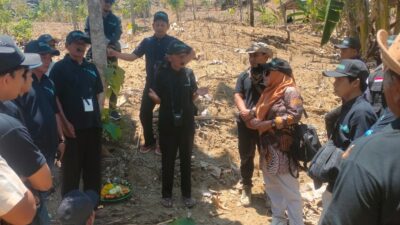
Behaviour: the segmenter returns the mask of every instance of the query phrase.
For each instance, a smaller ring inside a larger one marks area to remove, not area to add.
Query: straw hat
[[[379,30],[377,34],[377,41],[379,46],[381,50],[381,56],[384,66],[389,69],[396,73],[396,74],[400,76],[400,35],[398,35],[391,46],[389,48],[387,42],[389,35],[387,31],[385,30]]]

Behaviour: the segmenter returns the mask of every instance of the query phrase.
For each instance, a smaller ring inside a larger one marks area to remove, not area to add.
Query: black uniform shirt
[[[103,17],[104,34],[109,41],[109,44],[115,45],[119,46],[119,42],[122,32],[121,20],[114,14],[110,11],[108,14]],[[86,21],[85,30],[86,33],[90,35],[90,31],[89,16]]]
[[[181,114],[183,119],[183,124],[182,129],[186,129],[189,131],[194,131],[194,105],[192,96],[197,90],[197,86],[193,72],[191,69],[185,68],[178,71],[173,70],[168,63],[164,63],[157,69],[154,90],[161,99],[159,115],[159,132],[165,134],[175,127],[173,115],[176,114]]]
[[[75,129],[101,128],[101,115],[97,95],[103,91],[103,88],[100,76],[95,65],[84,60],[82,64],[80,64],[67,55],[61,60],[55,64],[50,74],[50,76],[55,85],[56,95],[58,97],[65,115],[67,119],[71,122]],[[91,100],[93,104],[93,111],[89,112],[85,112],[84,107],[84,100],[87,104],[88,100]]]
[[[322,221],[322,225],[350,225],[354,224],[371,225],[382,225],[387,224],[388,220],[392,222],[399,209],[400,197],[400,119],[398,118],[382,131],[373,135],[359,139],[354,142],[354,147],[348,159],[343,161],[333,193],[333,198]]]
[[[177,39],[171,36],[167,35],[161,38],[158,38],[155,36],[148,37],[142,40],[141,42],[133,52],[136,56],[141,57],[145,54],[146,66],[146,72],[147,76],[146,79],[146,83],[149,87],[153,86],[152,83],[154,79],[154,70],[156,65],[165,60],[167,48],[172,41]]]
[[[246,106],[246,108],[251,109],[256,106],[261,94],[254,86],[250,77],[250,71],[248,70],[246,71],[241,73],[238,78],[236,83],[235,92],[240,94],[244,97],[244,101]]]
[[[0,113],[0,154],[7,162],[12,169],[19,175],[25,177],[29,177],[39,170],[46,162],[44,157],[36,146],[33,142],[29,134],[27,129],[16,119],[6,114]]]
[[[15,100],[16,103],[22,111],[26,127],[27,127],[30,134],[35,143],[46,157],[52,154],[55,155],[58,144],[58,134],[55,114],[59,112],[56,103],[54,83],[44,74],[39,81],[35,74],[32,74],[33,81],[32,83],[32,87],[29,92]]]
[[[19,121],[24,125],[25,125],[25,121],[24,120],[23,115],[20,109],[14,102],[14,101],[9,100],[7,101],[0,102],[0,113],[3,113],[15,118]]]
[[[342,107],[342,109],[334,130],[332,139],[336,147],[341,149],[346,150],[350,143],[356,139],[364,135],[367,130],[376,122],[377,118],[373,110],[371,105],[365,100],[364,96],[359,96],[345,103]]]
[[[384,74],[382,68],[382,64],[376,68],[370,75],[368,79],[368,85],[370,93],[370,98],[369,100],[374,109],[375,113],[379,116],[383,115],[384,111],[383,109],[387,107],[383,92],[383,84]]]

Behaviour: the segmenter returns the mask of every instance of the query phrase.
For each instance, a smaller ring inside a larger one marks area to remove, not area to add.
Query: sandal
[[[149,145],[147,146],[143,145],[139,147],[141,148],[138,150],[142,153],[147,153],[154,149],[154,145]]]
[[[183,201],[184,205],[188,208],[191,208],[195,206],[197,202],[196,201],[194,198],[188,197],[190,198],[183,197]]]
[[[173,204],[173,202],[172,198],[162,198],[160,202],[162,206],[164,206],[166,208],[172,208]]]

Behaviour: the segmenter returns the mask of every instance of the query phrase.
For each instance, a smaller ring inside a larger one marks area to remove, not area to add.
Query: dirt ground
[[[296,81],[302,92],[309,118],[301,121],[317,126],[321,140],[325,140],[325,134],[322,115],[339,104],[339,99],[332,94],[332,81],[322,77],[321,71],[332,68],[337,61],[332,45],[319,49],[320,37],[311,35],[311,30],[305,27],[292,27],[291,44],[285,44],[286,32],[278,29],[258,27],[253,28],[235,23],[222,22],[208,18],[180,23],[168,32],[194,47],[198,57],[189,64],[197,77],[199,86],[209,87],[211,100],[202,102],[208,110],[208,114],[216,119],[198,121],[193,152],[192,179],[193,196],[199,201],[198,205],[190,210],[185,209],[180,201],[179,162],[177,161],[174,189],[175,205],[170,209],[163,208],[159,203],[161,195],[161,158],[152,152],[145,154],[138,153],[138,145],[143,142],[140,124],[138,117],[142,91],[145,79],[145,67],[144,58],[129,63],[120,61],[120,65],[126,72],[125,83],[118,102],[124,119],[119,123],[123,128],[123,140],[116,143],[106,143],[104,147],[112,153],[103,160],[104,178],[123,177],[133,185],[133,196],[130,200],[116,204],[106,205],[97,212],[96,224],[104,225],[109,224],[166,224],[176,218],[191,216],[197,224],[212,225],[253,225],[270,224],[270,210],[265,204],[264,198],[262,174],[258,167],[258,157],[256,157],[256,169],[254,173],[253,204],[249,207],[242,207],[239,203],[239,191],[235,188],[239,178],[239,158],[237,146],[237,134],[234,116],[236,110],[233,100],[234,87],[239,73],[248,67],[247,55],[237,53],[237,49],[248,47],[252,41],[262,41],[276,47],[278,57],[288,60],[292,65]],[[304,218],[307,224],[317,224],[321,208],[319,196],[320,192],[312,191],[312,182],[303,172],[300,177],[301,189],[304,199]],[[34,34],[49,32],[63,39],[72,28],[69,24],[41,23],[35,25]],[[126,46],[125,52],[129,52],[145,37],[152,35],[152,31],[146,28],[134,35],[129,35],[125,32],[122,39]],[[50,211],[54,219],[56,207],[59,203],[59,194],[53,194],[50,200]]]

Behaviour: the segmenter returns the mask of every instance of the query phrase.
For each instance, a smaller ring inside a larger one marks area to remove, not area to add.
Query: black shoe
[[[117,121],[121,119],[121,115],[116,111],[111,111],[109,116],[111,116],[109,117],[115,121]]]

